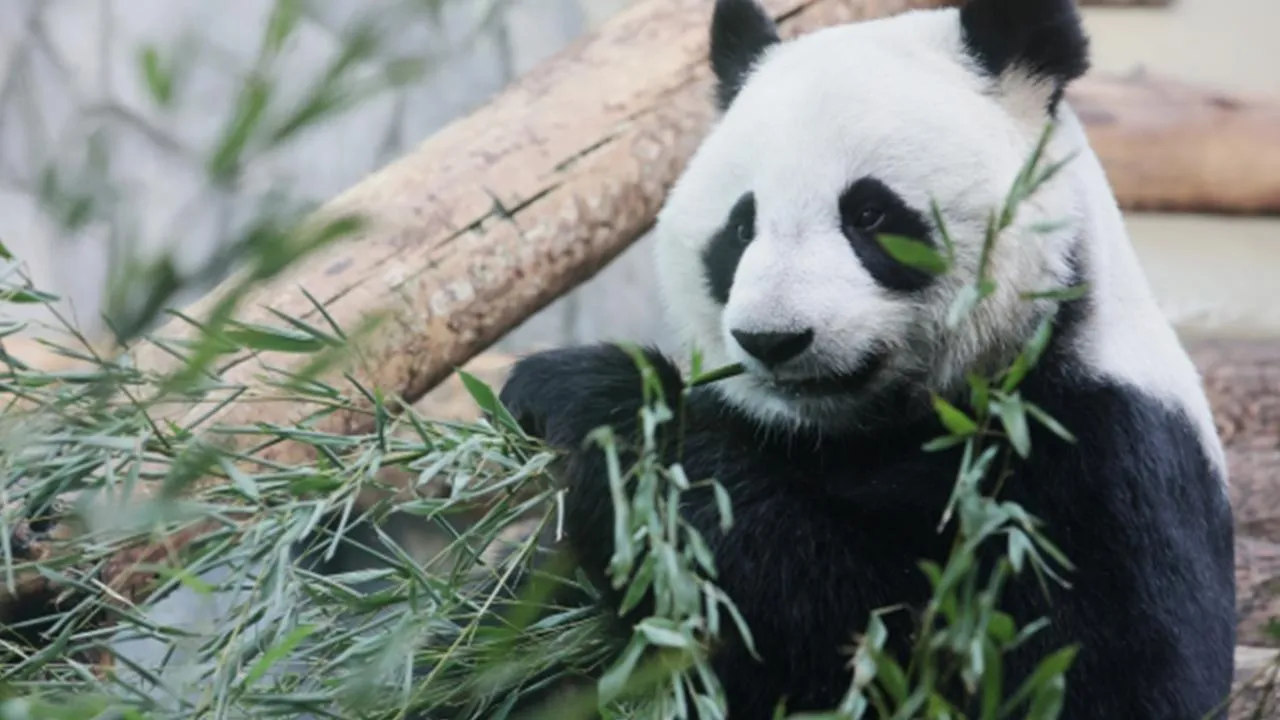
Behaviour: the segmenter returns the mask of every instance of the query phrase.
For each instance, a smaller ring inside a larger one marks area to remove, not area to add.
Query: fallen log
[[[1068,91],[1068,99],[1087,127],[1088,137],[1099,156],[1124,208],[1131,211],[1206,212],[1240,214],[1280,214],[1280,98],[1262,99],[1217,92],[1170,80],[1137,75],[1125,78],[1090,77]]]

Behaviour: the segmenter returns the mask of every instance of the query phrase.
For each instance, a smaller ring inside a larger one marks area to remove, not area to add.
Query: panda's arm
[[[637,425],[637,415],[644,401],[641,371],[632,356],[617,345],[600,344],[545,351],[528,356],[516,364],[500,394],[500,399],[526,431],[556,448],[572,453],[581,450],[587,435],[597,428],[608,425],[620,436],[629,439]],[[679,400],[682,382],[678,368],[656,349],[644,348],[641,352],[657,374],[664,391],[664,399],[672,409]]]
[[[614,511],[605,452],[586,439],[593,430],[608,425],[614,433],[620,469],[625,472],[638,460],[633,449],[640,440],[639,415],[645,401],[642,374],[633,357],[620,347],[605,344],[552,350],[532,355],[517,363],[499,397],[526,431],[567,455],[559,473],[566,488],[564,525],[569,546],[578,564],[613,603],[621,599],[612,589],[605,572],[614,551],[613,532]],[[658,378],[667,408],[677,412],[684,384],[678,366],[658,351],[648,347],[641,352]],[[665,423],[658,429],[658,441],[669,448],[674,445],[674,423]],[[622,620],[629,624],[649,614],[652,604],[646,600]]]

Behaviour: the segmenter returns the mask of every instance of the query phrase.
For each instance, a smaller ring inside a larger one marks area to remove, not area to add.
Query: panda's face
[[[740,361],[749,373],[720,385],[730,400],[769,422],[827,425],[876,423],[884,393],[905,387],[946,393],[975,363],[1002,358],[1032,331],[1038,309],[1019,295],[1059,286],[1068,275],[1073,237],[1067,232],[1034,234],[1028,228],[1046,221],[1070,221],[1078,209],[1068,182],[1049,185],[1021,209],[1015,224],[991,253],[987,270],[998,290],[968,322],[953,330],[945,320],[958,291],[976,278],[990,214],[1000,206],[1045,126],[1060,85],[1012,67],[996,76],[988,75],[957,10],[907,13],[894,18],[828,29],[788,43],[779,43],[751,0],[719,0],[716,23],[737,23],[722,35],[750,44],[751,30],[760,33],[757,51],[725,45],[713,27],[713,57],[751,58],[750,65],[717,64],[724,114],[673,190],[656,226],[659,271],[670,315],[709,367]],[[954,265],[942,276],[902,264],[885,251],[877,235],[903,236],[946,252],[937,221],[940,216],[954,249]]]

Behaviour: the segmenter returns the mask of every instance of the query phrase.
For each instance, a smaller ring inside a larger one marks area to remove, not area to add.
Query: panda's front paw
[[[633,422],[644,399],[642,374],[633,357],[620,347],[612,345],[595,345],[545,351],[528,356],[517,362],[498,397],[526,432],[553,446],[576,449],[590,432],[604,425],[618,425]],[[682,384],[679,370],[665,357],[655,350],[645,349],[644,356],[660,378],[668,403],[677,400]]]
[[[521,359],[514,365],[499,394],[499,400],[526,433],[541,439],[546,439],[548,423],[560,409],[555,401],[556,393],[563,393],[567,378],[561,369],[564,365],[562,358],[564,351],[555,350],[534,354]]]

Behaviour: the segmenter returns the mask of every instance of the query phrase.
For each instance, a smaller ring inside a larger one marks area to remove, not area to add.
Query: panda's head
[[[945,319],[958,291],[975,280],[990,214],[1000,207],[1051,118],[1069,112],[1061,101],[1063,88],[1087,68],[1087,44],[1072,0],[973,0],[964,7],[922,11],[826,29],[783,43],[771,18],[752,0],[717,0],[712,24],[711,55],[721,116],[673,189],[655,227],[659,276],[669,314],[686,341],[702,353],[705,368],[741,361],[749,372],[717,386],[731,402],[769,424],[827,426],[876,424],[885,412],[885,398],[905,389],[945,393],[960,387],[967,369],[1009,360],[1030,335],[1051,301],[1027,302],[1021,294],[1060,288],[1072,279],[1078,222],[1097,201],[1084,198],[1068,172],[1047,184],[1022,209],[989,256],[988,274],[998,288],[967,321],[952,329]],[[904,236],[943,249],[932,207],[936,207],[956,252],[954,266],[943,276],[900,264],[878,243],[877,234]],[[1081,148],[1056,141],[1050,145],[1048,162]]]

